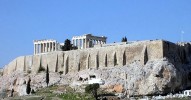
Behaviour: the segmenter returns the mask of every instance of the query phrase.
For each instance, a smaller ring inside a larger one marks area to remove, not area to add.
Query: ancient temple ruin
[[[101,44],[106,44],[106,39],[108,38],[104,36],[98,37],[100,36],[94,36],[91,34],[84,34],[86,35],[78,36],[74,36],[72,39],[72,44],[77,47],[79,48],[77,49],[82,49],[94,47],[94,45]]]
[[[33,41],[34,45],[34,55],[37,54],[41,53],[45,53],[49,52],[56,51],[60,50],[60,46],[58,42],[55,40],[51,39],[45,40],[47,39],[43,40],[35,40]]]
[[[94,36],[90,34],[84,34],[86,35],[79,36],[75,36],[72,38],[72,42],[73,46],[75,46],[79,48],[77,49],[82,49],[94,47],[95,45],[106,44],[106,39],[108,38],[104,36],[98,37],[100,36]],[[51,39],[46,39],[42,40],[35,40],[33,41],[34,45],[34,55],[42,53],[46,53],[54,51],[61,51],[61,46],[65,45],[63,44],[65,43],[60,43],[55,40]]]

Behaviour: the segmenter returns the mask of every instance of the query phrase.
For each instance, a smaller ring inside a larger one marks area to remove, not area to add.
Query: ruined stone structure
[[[86,34],[82,36],[74,36],[72,39],[72,44],[77,47],[79,48],[77,49],[83,49],[87,48],[94,47],[94,45],[97,45],[106,44],[106,40],[107,38],[103,36],[102,37],[94,36],[90,35],[92,34]],[[61,51],[61,44],[63,47],[64,43],[59,43],[55,40],[51,39],[46,39],[44,40],[35,40],[33,41],[34,45],[34,55],[42,53],[46,53],[54,51]]]
[[[106,44],[106,39],[108,39],[104,36],[100,37],[96,36],[92,36],[91,34],[86,34],[82,36],[74,36],[72,39],[72,43],[73,45],[78,47],[78,49],[81,49],[94,47],[94,45],[101,44]]]
[[[7,65],[5,67],[3,71],[3,74],[8,74],[18,70],[26,72],[30,71],[36,74],[39,70],[41,66],[42,67],[46,69],[47,64],[49,66],[49,70],[53,72],[58,72],[62,71],[66,74],[72,72],[77,72],[85,69],[94,68],[98,69],[106,67],[121,66],[131,64],[132,62],[139,61],[143,65],[147,63],[147,61],[156,59],[160,59],[166,57],[170,60],[176,63],[177,62],[186,63],[187,60],[191,54],[191,47],[190,43],[187,43],[183,45],[185,46],[175,44],[167,41],[159,40],[156,40],[152,41],[142,41],[129,44],[128,44],[113,46],[95,48],[91,48],[79,50],[63,51],[59,51],[46,53],[37,55],[23,56],[19,57],[15,59]]]
[[[109,92],[113,92],[126,93],[130,96],[151,95],[158,95],[170,93],[183,90],[191,87],[191,80],[190,76],[191,72],[191,42],[177,44],[162,40],[150,40],[146,41],[126,42],[119,43],[104,44],[97,46],[96,45],[92,48],[83,49],[67,51],[59,51],[49,52],[32,55],[18,57],[5,66],[2,71],[0,69],[0,75],[2,72],[2,76],[0,78],[0,90],[5,88],[10,91],[13,89],[21,95],[26,95],[26,83],[30,76],[32,89],[37,90],[40,88],[47,86],[45,78],[45,71],[48,66],[50,73],[50,85],[63,85],[67,84],[75,89],[79,87],[79,84],[83,85],[88,83],[89,78],[88,77],[92,76],[105,81],[105,84],[101,86]]]
[[[41,53],[45,53],[55,51],[61,50],[60,49],[59,43],[55,40],[50,39],[48,40],[36,40],[32,41],[34,42],[34,55],[37,54]]]

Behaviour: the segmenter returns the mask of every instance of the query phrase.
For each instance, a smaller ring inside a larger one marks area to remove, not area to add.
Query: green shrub
[[[62,75],[63,73],[63,71],[59,71],[59,74]]]
[[[46,68],[41,67],[40,66],[38,71],[39,73],[46,70],[44,69]]]
[[[97,92],[97,91],[100,86],[98,83],[94,83],[96,84],[90,84],[85,87],[85,92],[88,93],[92,93],[92,94],[96,100],[97,100],[98,97]]]

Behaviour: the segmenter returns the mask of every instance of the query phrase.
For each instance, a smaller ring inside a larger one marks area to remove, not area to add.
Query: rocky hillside
[[[191,76],[191,66],[190,64],[182,65],[174,65],[167,60],[169,59],[163,58],[163,59],[159,59],[148,61],[146,65],[142,65],[139,61],[135,61],[130,64],[130,65],[118,67],[107,67],[100,69],[88,69],[75,73],[69,73],[65,75],[60,72],[61,73],[50,72],[50,85],[69,85],[74,88],[78,91],[83,91],[83,89],[77,87],[81,86],[79,85],[87,84],[89,79],[89,76],[94,76],[92,77],[100,78],[105,81],[105,84],[100,87],[111,92],[119,92],[124,93],[126,89],[127,93],[131,95],[144,95],[165,94],[170,92],[174,92],[185,89],[191,86],[191,79],[189,75]],[[25,73],[17,71],[15,71],[8,75],[1,76],[0,79],[0,92],[4,91],[8,91],[7,94],[10,94],[11,89],[14,89],[14,93],[20,95],[26,95],[26,84],[30,76],[31,80],[31,86],[35,91],[40,88],[46,87],[46,83],[45,80],[46,76],[45,72],[41,72],[36,74],[32,73]]]
[[[0,69],[0,76],[4,75],[3,74],[3,69]]]

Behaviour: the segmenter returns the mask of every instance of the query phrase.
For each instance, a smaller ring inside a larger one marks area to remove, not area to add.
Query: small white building
[[[191,90],[185,90],[184,92],[184,96],[191,96]]]
[[[95,79],[97,78],[93,79],[95,78],[91,79],[88,81],[88,84],[93,84],[97,83],[101,85],[105,84],[105,81],[101,79]]]

